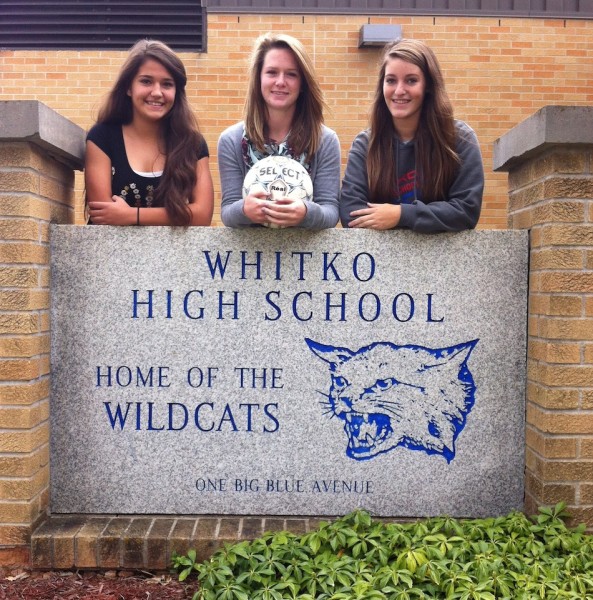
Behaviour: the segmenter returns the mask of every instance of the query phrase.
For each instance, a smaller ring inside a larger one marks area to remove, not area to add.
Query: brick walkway
[[[221,516],[178,517],[135,515],[127,516],[63,515],[51,517],[34,532],[31,541],[31,565],[37,569],[140,569],[152,571],[168,570],[172,553],[184,554],[191,548],[196,549],[198,561],[205,560],[226,542],[253,539],[269,531],[289,531],[296,534],[303,534],[317,528],[322,518],[249,517]]]

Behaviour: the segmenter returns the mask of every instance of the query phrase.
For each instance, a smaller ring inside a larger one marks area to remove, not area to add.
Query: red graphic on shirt
[[[416,175],[416,170],[411,170],[398,179],[398,188],[399,204],[410,204],[418,197],[418,193],[415,196]]]

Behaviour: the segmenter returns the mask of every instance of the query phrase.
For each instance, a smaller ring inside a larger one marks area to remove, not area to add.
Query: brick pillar
[[[81,169],[84,150],[84,131],[40,102],[32,101],[0,102],[0,565],[28,564],[30,534],[47,513],[49,496],[49,372],[50,333],[49,312],[49,223],[72,223],[74,219],[74,169]]]
[[[530,271],[526,437],[526,511],[533,514],[539,506],[565,501],[575,523],[585,522],[590,529],[593,525],[593,107],[547,106],[521,123],[495,142],[493,161],[495,170],[509,172],[509,228],[530,229]]]

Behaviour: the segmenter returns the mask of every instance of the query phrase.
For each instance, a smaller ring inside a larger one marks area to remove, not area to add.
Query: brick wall
[[[507,221],[507,195],[505,175],[492,172],[492,145],[495,139],[543,106],[552,104],[585,105],[593,103],[593,86],[590,81],[590,70],[582,67],[593,52],[593,21],[443,17],[392,17],[289,15],[238,15],[208,14],[208,52],[204,54],[181,53],[189,74],[188,95],[201,123],[212,153],[212,169],[219,203],[216,142],[221,131],[240,118],[246,87],[246,61],[256,35],[271,30],[287,32],[301,39],[313,56],[330,109],[326,121],[340,136],[344,160],[353,138],[365,125],[380,53],[376,48],[357,49],[359,27],[368,22],[401,24],[404,36],[425,40],[434,48],[442,64],[448,89],[458,117],[468,122],[477,132],[484,156],[487,177],[483,212],[480,224],[481,228],[505,228]],[[0,100],[38,99],[85,129],[92,124],[103,96],[108,91],[125,56],[125,52],[17,51],[0,50]],[[80,199],[82,183],[78,176],[76,218],[80,222],[82,215]],[[215,213],[215,223],[219,223],[218,207]]]
[[[547,107],[512,131],[502,140],[508,147],[504,157],[495,154],[500,170],[509,170],[509,226],[530,229],[530,273],[526,455],[526,512],[535,513],[539,505],[566,502],[575,523],[593,524],[593,129],[593,110],[589,107]]]
[[[0,564],[25,561],[30,533],[46,514],[49,491],[49,356],[50,349],[49,320],[49,222],[72,223],[74,218],[75,180],[72,166],[47,154],[48,140],[35,135],[37,142],[7,140],[20,129],[27,138],[32,130],[39,130],[37,103],[25,103],[24,110],[19,102],[13,109],[5,104],[0,112]],[[52,122],[45,120],[41,127],[52,137]],[[55,123],[60,132],[69,130],[58,118]]]
[[[527,510],[531,512],[537,504],[566,500],[577,521],[593,522],[593,293],[593,140],[585,153],[576,147],[548,149],[535,161],[513,171],[511,178],[511,226],[531,228],[533,249],[530,306],[527,475]],[[81,222],[81,177],[33,143],[0,140],[0,563],[22,560],[29,534],[47,507],[49,426],[48,222]],[[478,133],[484,155],[487,181],[481,228],[507,227],[507,177],[493,171],[493,141],[543,106],[553,104],[584,106],[593,104],[593,89],[584,63],[593,51],[593,22],[526,19],[443,18],[373,18],[369,21],[402,24],[404,36],[421,38],[431,44],[440,58],[457,116],[471,124]],[[240,118],[246,85],[245,64],[254,39],[261,31],[287,31],[302,39],[313,55],[331,109],[326,122],[339,133],[345,160],[350,141],[365,124],[380,50],[357,48],[358,30],[369,19],[355,16],[254,16],[210,15],[208,22],[209,49],[207,54],[181,54],[189,73],[189,94],[211,149],[213,171],[217,191],[216,141],[221,130]],[[39,100],[83,128],[89,127],[126,54],[122,52],[33,52],[0,50],[0,100]],[[580,128],[590,130],[591,119]]]

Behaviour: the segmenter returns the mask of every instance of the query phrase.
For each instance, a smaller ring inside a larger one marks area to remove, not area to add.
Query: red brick
[[[131,522],[131,518],[116,517],[111,520],[102,533],[98,540],[98,566],[101,568],[119,568],[122,564],[122,539]]]
[[[193,536],[198,520],[194,518],[181,518],[176,521],[174,525],[168,541],[168,546],[170,554],[175,553],[181,555],[186,554],[188,550],[193,547]]]
[[[124,568],[135,569],[149,568],[144,559],[145,539],[152,525],[154,519],[148,518],[134,518],[127,529],[123,538],[122,559],[122,565]]]
[[[145,539],[146,567],[151,570],[163,570],[170,567],[170,556],[168,546],[169,536],[172,530],[175,520],[171,518],[162,517],[154,519],[152,526]]]
[[[96,568],[99,566],[98,553],[98,541],[102,533],[109,523],[111,519],[107,517],[100,517],[98,518],[89,518],[77,534],[75,543],[76,553],[76,566],[80,568]]]

